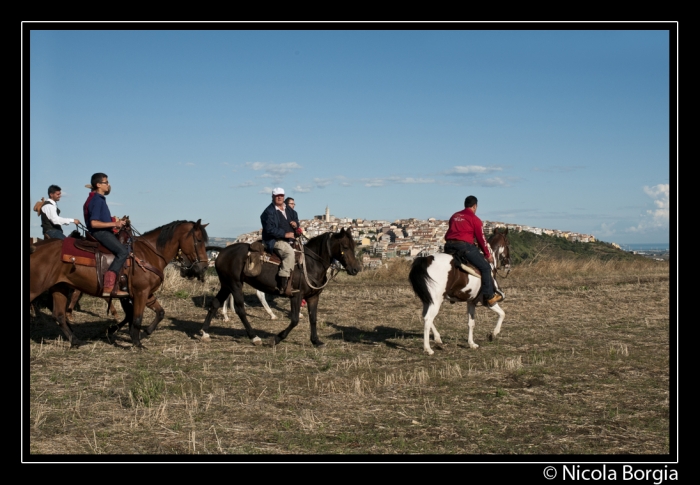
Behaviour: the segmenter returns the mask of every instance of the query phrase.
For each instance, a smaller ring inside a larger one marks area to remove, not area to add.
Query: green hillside
[[[602,260],[633,260],[645,257],[630,253],[614,247],[609,243],[599,241],[591,243],[571,242],[561,237],[539,235],[529,232],[519,232],[509,231],[508,236],[511,249],[511,264],[518,264],[524,261],[530,261],[536,259],[563,259],[596,257]]]

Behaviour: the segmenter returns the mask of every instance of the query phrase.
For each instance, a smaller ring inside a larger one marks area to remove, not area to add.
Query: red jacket
[[[469,207],[463,210],[454,214],[449,221],[449,228],[445,235],[445,240],[457,240],[464,241],[472,245],[475,239],[483,253],[485,258],[488,259],[490,255],[483,232],[483,223],[473,212]]]

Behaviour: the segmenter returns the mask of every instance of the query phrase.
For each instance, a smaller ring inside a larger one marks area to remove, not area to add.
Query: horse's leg
[[[159,323],[164,317],[165,312],[164,310],[156,298],[155,295],[151,294],[146,304],[147,307],[154,311],[156,315],[154,320],[145,330],[146,335],[149,336],[154,332],[157,327]]]
[[[259,300],[266,311],[270,316],[271,319],[276,319],[277,317],[276,316],[270,308],[266,300],[265,293],[259,290],[256,293]]]
[[[231,294],[229,289],[223,285],[222,285],[217,295],[213,298],[211,303],[206,317],[202,327],[200,330],[200,334],[203,340],[210,340],[208,333],[209,327],[212,319],[216,314],[218,310],[222,303],[226,301],[230,294]]]
[[[65,313],[68,299],[69,287],[64,284],[59,284],[52,287],[50,290],[53,300],[53,317],[61,328],[66,338],[72,347],[77,347],[86,343],[77,338],[72,331],[71,327],[67,321]]]
[[[74,322],[73,314],[73,310],[76,306],[82,296],[82,292],[76,289],[73,292],[66,310],[66,318],[68,322]]]
[[[231,308],[234,304],[233,299],[233,295],[229,293],[229,296],[224,300],[222,308],[222,312],[224,321],[228,323],[229,319],[227,312],[227,309]]]
[[[134,346],[138,348],[144,348],[140,340],[141,326],[142,323],[144,310],[147,302],[149,300],[147,292],[139,292],[134,295],[133,304],[132,318],[129,325],[129,332]]]
[[[128,298],[120,298],[120,302],[124,313],[124,319],[117,323],[112,324],[108,327],[107,334],[108,340],[112,341],[110,337],[124,326],[127,322],[131,324],[131,320],[133,317],[133,306],[131,302]]]
[[[289,325],[285,329],[275,336],[271,337],[270,342],[273,346],[278,344],[285,339],[294,327],[298,324],[301,301],[301,293],[297,293],[294,297],[291,298],[291,320]],[[311,339],[313,344],[318,347],[322,347],[324,344],[318,340],[316,333],[316,320],[314,314],[314,319],[310,319],[311,333]],[[306,304],[309,304],[308,300]]]
[[[434,351],[431,349],[429,341],[431,329],[432,330],[436,344],[441,345],[442,343],[441,338],[433,322],[439,311],[442,302],[442,298],[436,298],[433,294],[433,303],[424,303],[423,308],[424,332],[424,351],[429,355],[433,355]]]
[[[247,318],[244,305],[243,282],[234,282],[232,286],[232,293],[234,301],[234,309],[244,326],[248,337],[254,345],[261,345],[262,341],[255,333]]]
[[[501,309],[498,303],[495,303],[492,307],[488,307],[499,315],[497,323],[493,331],[488,337],[490,342],[499,334],[501,329],[501,325],[503,321],[505,316],[505,312]]]
[[[307,309],[309,316],[310,332],[310,336],[312,344],[317,348],[321,348],[325,346],[325,344],[319,340],[317,333],[317,311],[319,298],[319,294],[314,295],[316,296],[310,297],[307,301]],[[300,319],[301,300],[298,305],[299,310],[298,314]],[[292,302],[292,313],[294,310],[294,302]]]
[[[480,346],[474,342],[473,337],[473,331],[475,323],[475,314],[476,306],[474,302],[470,300],[467,307],[468,313],[468,343],[471,348],[475,349]]]

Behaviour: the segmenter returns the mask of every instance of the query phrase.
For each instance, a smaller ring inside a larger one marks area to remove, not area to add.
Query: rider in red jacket
[[[486,303],[491,306],[504,298],[499,294],[494,292],[493,282],[490,263],[494,263],[493,256],[490,252],[483,233],[483,222],[475,215],[479,200],[474,196],[470,195],[464,200],[465,209],[454,214],[449,221],[449,227],[445,236],[446,242],[444,249],[446,253],[455,254],[461,259],[468,261],[478,268],[481,274],[482,284],[482,292]],[[474,244],[475,239],[483,254],[479,252]]]

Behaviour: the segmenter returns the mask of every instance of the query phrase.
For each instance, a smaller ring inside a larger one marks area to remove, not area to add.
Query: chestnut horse
[[[132,243],[131,265],[124,270],[127,274],[130,297],[121,299],[129,324],[129,332],[134,346],[141,347],[140,334],[144,308],[154,299],[153,294],[161,285],[164,277],[163,272],[166,266],[177,256],[181,261],[181,275],[188,277],[196,277],[203,281],[205,272],[208,266],[208,260],[205,248],[208,238],[205,228],[207,224],[201,225],[201,219],[196,222],[186,221],[175,221],[150,231],[134,239]],[[30,256],[30,303],[45,290],[51,291],[53,299],[53,316],[73,348],[85,343],[75,336],[65,316],[66,301],[71,287],[88,294],[101,297],[101,287],[95,267],[63,262],[61,256],[63,240],[56,240],[37,246]]]
[[[409,277],[413,290],[423,303],[424,337],[424,351],[429,355],[433,355],[429,340],[432,330],[435,343],[440,349],[443,343],[433,322],[438,313],[443,300],[446,299],[453,303],[466,300],[468,313],[468,344],[473,350],[480,346],[473,341],[473,333],[476,304],[480,303],[498,314],[498,322],[489,337],[490,341],[499,334],[505,314],[497,303],[490,307],[485,304],[481,289],[481,278],[459,269],[459,263],[455,264],[452,255],[444,253],[438,253],[428,256],[415,258],[410,271]],[[496,280],[496,270],[500,263],[505,268],[506,274],[510,271],[509,242],[505,232],[497,232],[489,239],[488,244],[494,256],[494,261],[491,265],[495,291],[505,297]]]
[[[337,233],[328,232],[315,237],[302,246],[303,258],[303,267],[296,263],[292,276],[292,287],[299,290],[290,297],[291,309],[291,322],[283,331],[271,338],[270,344],[274,346],[286,338],[291,330],[298,324],[302,298],[306,300],[309,317],[311,342],[316,347],[324,347],[317,334],[317,309],[319,297],[323,289],[329,281],[328,272],[334,260],[338,260],[350,275],[356,275],[360,270],[360,265],[355,257],[355,244],[350,230],[343,229]],[[207,333],[212,319],[231,293],[234,299],[234,309],[244,326],[248,337],[254,345],[259,345],[263,342],[255,333],[247,319],[244,304],[243,284],[246,283],[256,289],[268,294],[278,294],[277,290],[276,275],[280,266],[267,262],[263,264],[261,273],[255,277],[247,276],[243,273],[250,245],[246,243],[236,243],[221,249],[215,261],[215,266],[220,282],[221,288],[213,300],[200,332],[204,340],[209,338]]]
[[[144,329],[147,335],[151,335],[164,316],[165,312],[155,296],[151,295],[146,305],[150,309],[156,314],[154,321],[148,327]],[[74,322],[73,312],[83,294],[80,290],[74,289],[70,298],[66,311],[66,319],[69,324]],[[133,241],[133,234],[128,216],[123,217],[127,224],[118,232],[117,237],[122,244],[126,244],[130,237]],[[30,255],[37,247],[55,239],[46,237],[45,239],[35,238],[30,238]],[[105,298],[108,304],[108,310],[112,315],[115,320],[119,320],[118,313],[111,299]],[[127,321],[126,316],[122,321],[109,327],[107,335],[111,335],[121,328]],[[78,229],[72,231],[69,236],[78,239],[82,238]],[[35,315],[39,314],[34,302],[32,306]]]

